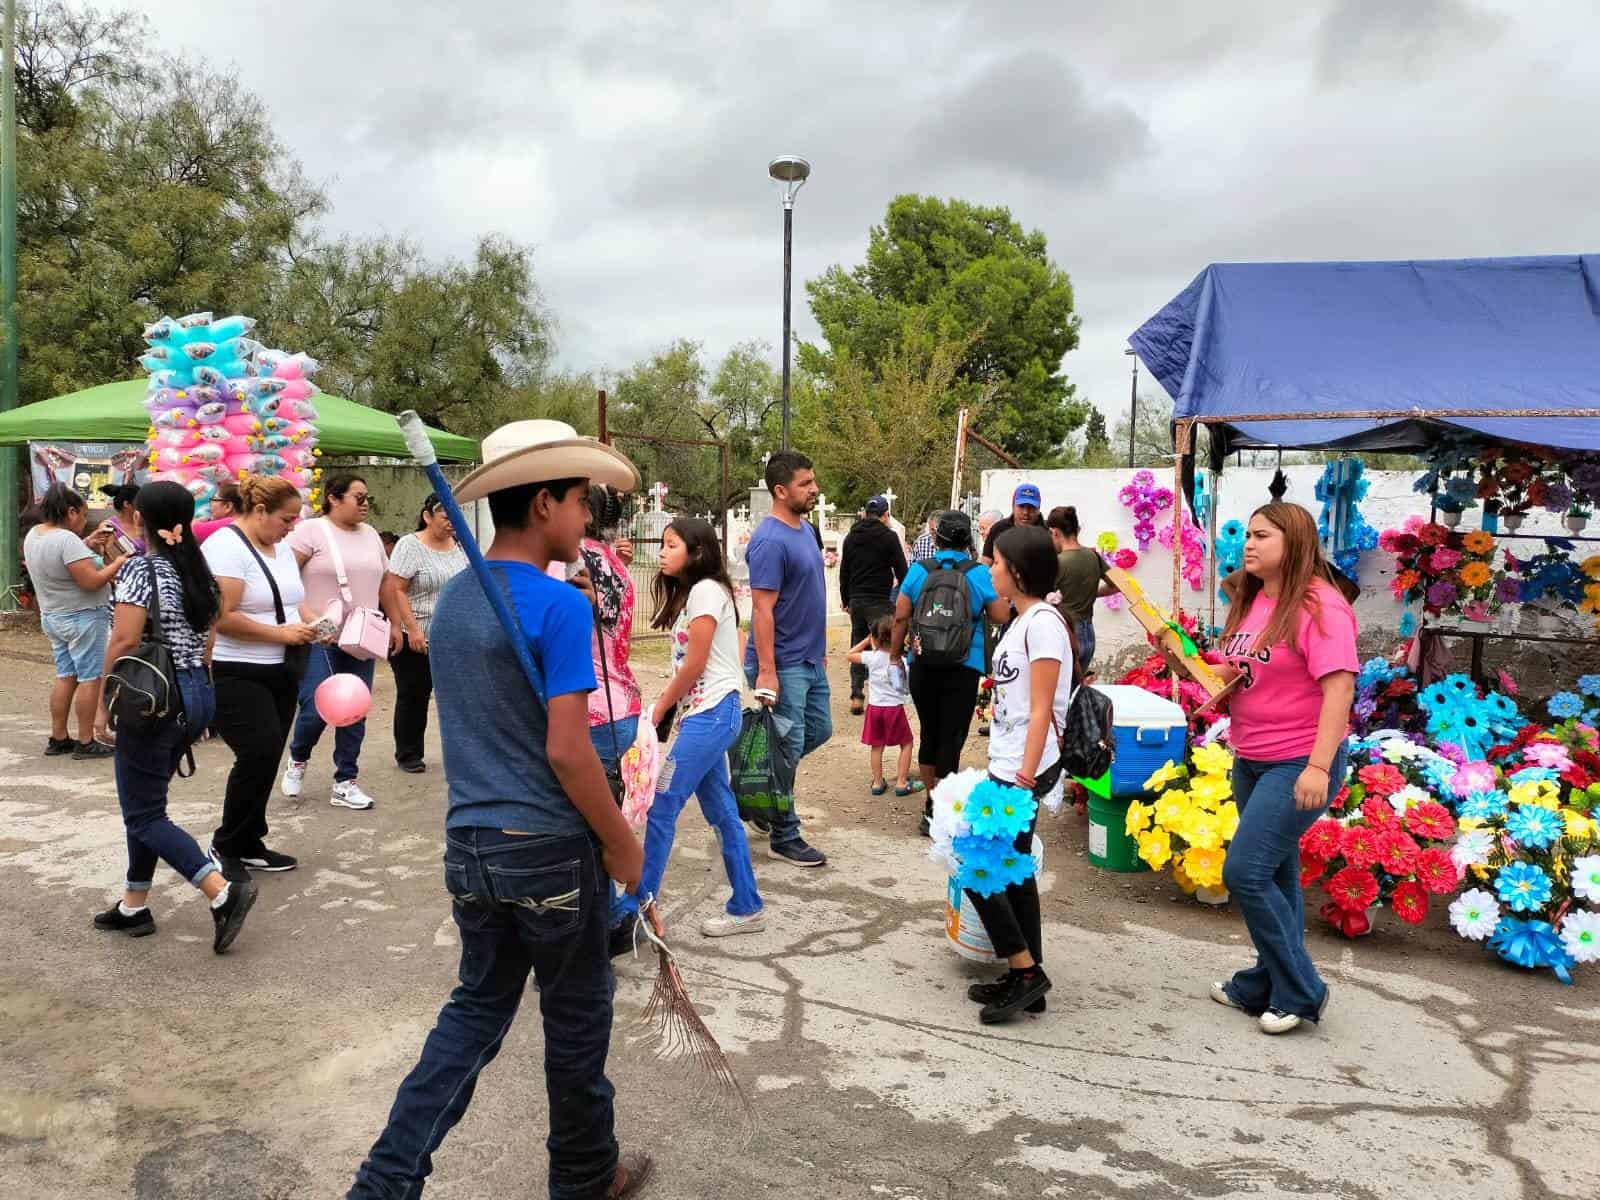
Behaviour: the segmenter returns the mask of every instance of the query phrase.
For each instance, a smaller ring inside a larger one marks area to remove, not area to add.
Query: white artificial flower
[[[1575,896],[1590,903],[1600,903],[1600,855],[1587,855],[1574,859],[1571,866],[1571,887]]]
[[[1576,963],[1589,963],[1600,961],[1600,913],[1584,909],[1574,909],[1568,913],[1561,925],[1560,934],[1564,946]]]
[[[932,815],[929,832],[932,843],[928,854],[933,861],[945,864],[952,873],[960,868],[960,861],[953,851],[953,841],[970,833],[970,826],[961,808],[976,786],[988,776],[982,769],[968,769],[947,777],[936,785],[932,793]]]
[[[1382,755],[1388,762],[1396,764],[1427,756],[1429,752],[1423,747],[1418,745],[1404,736],[1387,738],[1383,743]]]
[[[1452,925],[1460,936],[1470,940],[1481,941],[1489,937],[1498,925],[1501,908],[1493,895],[1481,889],[1473,889],[1461,894],[1449,907],[1449,914]]]
[[[1493,850],[1494,840],[1492,833],[1486,830],[1479,829],[1461,833],[1451,848],[1451,857],[1459,875],[1464,875],[1468,867],[1486,864]]]
[[[1433,800],[1432,795],[1424,789],[1413,785],[1409,785],[1392,794],[1389,798],[1391,804],[1398,813],[1404,814],[1408,808]]]

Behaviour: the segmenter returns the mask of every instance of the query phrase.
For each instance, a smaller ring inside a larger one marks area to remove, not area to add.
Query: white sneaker
[[[765,912],[763,910],[752,914],[740,916],[726,914],[710,918],[702,923],[701,931],[704,936],[716,938],[756,932],[763,930],[766,926]]]
[[[1215,1003],[1244,1012],[1243,1006],[1233,999],[1222,982],[1213,982],[1210,986],[1210,997]]]
[[[308,766],[308,763],[296,763],[291,760],[283,778],[281,786],[282,793],[286,798],[295,799],[302,795],[304,782]]]
[[[1264,1033],[1275,1035],[1287,1033],[1299,1027],[1302,1023],[1302,1018],[1297,1015],[1284,1012],[1277,1009],[1269,1009],[1260,1015],[1259,1020],[1260,1027]]]
[[[336,783],[332,790],[330,801],[332,805],[357,810],[366,810],[374,807],[374,800],[360,789],[356,780],[342,783]]]

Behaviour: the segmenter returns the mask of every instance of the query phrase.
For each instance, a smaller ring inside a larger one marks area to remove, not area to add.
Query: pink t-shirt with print
[[[1320,606],[1315,615],[1309,607],[1302,611],[1295,638],[1278,646],[1252,649],[1259,633],[1268,624],[1277,602],[1259,593],[1238,631],[1223,640],[1221,649],[1226,661],[1246,676],[1232,694],[1230,742],[1237,755],[1254,761],[1277,762],[1310,755],[1314,746],[1322,700],[1321,678],[1338,671],[1358,672],[1357,623],[1353,609],[1336,588],[1318,579],[1312,585],[1312,601]]]
[[[308,609],[315,614],[323,614],[341,594],[336,571],[329,550],[329,534],[336,538],[355,606],[378,610],[380,587],[389,562],[380,535],[371,525],[364,523],[349,531],[341,529],[330,520],[323,517],[299,523],[287,538],[290,548],[299,556],[310,556],[301,571]]]

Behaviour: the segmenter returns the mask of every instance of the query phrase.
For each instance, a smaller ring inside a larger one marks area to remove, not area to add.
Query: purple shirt
[[[770,515],[757,528],[748,545],[746,556],[752,590],[779,592],[774,612],[774,659],[777,669],[825,663],[827,600],[824,563],[813,528],[803,521],[796,529]],[[759,666],[755,637],[749,639],[746,658],[746,670]]]

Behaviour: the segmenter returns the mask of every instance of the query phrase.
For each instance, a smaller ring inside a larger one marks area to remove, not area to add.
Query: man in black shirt
[[[1042,525],[1041,506],[1041,493],[1036,484],[1022,483],[1014,490],[1012,515],[997,522],[992,526],[985,540],[981,557],[984,564],[992,567],[994,559],[994,544],[999,535],[1017,525]]]
[[[866,503],[863,517],[857,521],[843,541],[839,572],[840,603],[852,618],[851,645],[857,644],[868,635],[874,622],[891,611],[891,594],[904,578],[907,568],[903,544],[888,523],[888,502],[883,496],[875,496]],[[867,668],[860,664],[851,664],[851,713],[860,715],[863,711]]]

